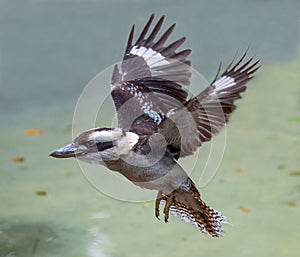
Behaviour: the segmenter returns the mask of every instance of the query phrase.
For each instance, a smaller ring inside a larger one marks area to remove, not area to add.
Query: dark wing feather
[[[160,131],[166,138],[173,150],[177,148],[176,156],[184,157],[193,153],[205,142],[210,140],[212,136],[220,131],[228,121],[231,114],[236,109],[235,101],[241,98],[241,94],[246,90],[247,82],[252,79],[254,73],[259,67],[259,60],[255,61],[251,58],[243,63],[246,56],[246,52],[236,63],[232,62],[223,73],[214,80],[211,85],[197,96],[191,99],[185,104],[185,108],[181,108],[174,111],[169,114],[167,119],[160,125]],[[178,131],[176,136],[172,131]]]
[[[116,65],[113,72],[112,81],[112,96],[118,112],[118,117],[119,127],[128,128],[132,119],[127,119],[128,112],[133,115],[146,115],[159,124],[162,120],[164,116],[170,109],[177,108],[185,103],[188,93],[181,87],[190,85],[191,70],[190,72],[190,61],[186,59],[192,50],[188,49],[177,52],[177,50],[184,42],[186,38],[182,38],[168,45],[165,44],[175,28],[175,24],[171,25],[159,38],[158,35],[165,19],[163,15],[150,32],[150,28],[154,18],[152,14],[135,43],[133,43],[135,27],[133,25],[129,35],[124,56],[120,68]],[[125,108],[124,106],[130,99],[130,104]]]

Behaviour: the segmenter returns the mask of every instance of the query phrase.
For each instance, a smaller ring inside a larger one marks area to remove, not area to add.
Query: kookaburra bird
[[[209,87],[196,96],[189,99],[184,87],[189,86],[191,77],[190,63],[187,59],[191,52],[190,48],[178,51],[179,47],[185,42],[185,36],[169,44],[165,44],[175,27],[175,23],[158,37],[159,32],[164,20],[164,15],[159,19],[151,31],[150,27],[155,15],[152,15],[134,44],[134,25],[130,32],[124,56],[119,68],[116,64],[112,77],[111,94],[117,111],[118,121],[118,128],[94,128],[82,133],[71,143],[49,154],[57,158],[65,158],[74,157],[82,161],[103,165],[111,170],[119,172],[135,184],[143,188],[159,191],[155,203],[155,216],[159,219],[159,208],[161,201],[165,202],[164,211],[164,220],[168,221],[170,213],[192,223],[203,232],[219,238],[223,231],[221,224],[227,222],[227,218],[217,211],[210,207],[200,198],[200,194],[192,180],[177,162],[179,158],[191,155],[205,142],[209,140],[224,127],[235,107],[234,103],[246,89],[246,85],[258,68],[259,60],[254,62],[252,57],[246,60],[246,53],[237,61],[233,60],[224,72],[216,77]]]

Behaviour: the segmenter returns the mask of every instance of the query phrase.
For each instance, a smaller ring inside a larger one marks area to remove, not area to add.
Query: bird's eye
[[[95,145],[95,143],[92,139],[91,141],[87,141],[86,145],[87,147],[91,147]]]

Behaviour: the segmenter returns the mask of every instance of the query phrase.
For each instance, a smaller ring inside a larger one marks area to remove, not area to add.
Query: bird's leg
[[[164,209],[164,211],[163,211],[165,216],[164,221],[167,222],[168,222],[169,215],[169,211],[170,207],[172,204],[174,200],[174,196],[175,197],[173,192],[169,195],[168,195]]]
[[[159,220],[159,209],[160,203],[163,197],[162,192],[163,191],[158,191],[155,203],[155,215],[158,220]]]

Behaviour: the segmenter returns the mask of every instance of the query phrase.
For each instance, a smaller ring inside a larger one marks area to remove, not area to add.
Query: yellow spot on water
[[[27,135],[40,135],[44,133],[44,131],[40,129],[26,129],[28,130],[24,130],[24,134]]]
[[[239,166],[236,170],[237,173],[241,174],[245,172],[246,171],[242,168],[240,167]]]
[[[142,201],[144,202],[140,202],[140,205],[144,206],[148,206],[152,205],[152,202],[154,201]]]
[[[41,196],[46,196],[47,194],[47,192],[43,190],[37,190],[36,193],[36,195]]]
[[[252,211],[248,208],[242,207],[240,207],[240,210],[244,213],[249,213]]]
[[[289,175],[294,176],[300,176],[300,170],[298,171],[294,170],[296,171],[293,171],[289,172]]]
[[[12,162],[17,163],[22,163],[26,160],[25,159],[24,157],[15,157],[11,159]]]
[[[297,205],[295,201],[289,201],[285,203],[289,206],[292,206],[293,207]]]

